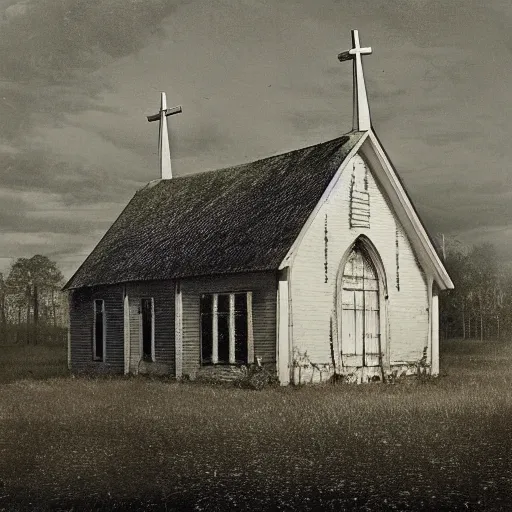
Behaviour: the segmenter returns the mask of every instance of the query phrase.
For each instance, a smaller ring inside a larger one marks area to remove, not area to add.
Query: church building
[[[179,177],[172,177],[166,117],[181,112],[181,107],[168,110],[163,93],[160,113],[147,118],[160,124],[159,148],[161,177],[140,189],[65,287],[70,296],[69,362],[72,372],[153,373],[191,379],[261,365],[276,375],[281,385],[326,381],[334,377],[357,383],[420,372],[435,375],[439,373],[438,293],[454,286],[396,171],[372,127],[361,59],[372,50],[360,46],[358,32],[353,30],[351,50],[338,55],[340,61],[352,60],[354,81],[353,130],[333,140],[234,167]]]

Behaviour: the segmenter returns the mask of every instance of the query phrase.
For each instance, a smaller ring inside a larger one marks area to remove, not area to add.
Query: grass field
[[[509,510],[512,496],[512,344],[451,341],[443,345],[441,378],[388,385],[377,384],[268,389],[256,391],[138,378],[67,378],[65,350],[45,347],[0,347],[0,509],[107,510],[119,509],[170,510],[466,510]],[[16,365],[22,355],[26,363]]]

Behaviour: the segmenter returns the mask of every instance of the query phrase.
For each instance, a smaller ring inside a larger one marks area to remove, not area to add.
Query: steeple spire
[[[361,48],[359,40],[358,30],[352,30],[352,44],[353,48],[348,51],[339,54],[338,58],[340,62],[348,60],[353,60],[353,130],[360,131],[366,131],[371,129],[371,121],[362,63],[362,55],[368,55],[372,53],[372,47]]]
[[[159,130],[159,155],[161,179],[172,179],[172,174],[169,141],[167,121],[167,116],[177,114],[182,112],[182,107],[178,106],[171,109],[167,109],[166,96],[165,92],[161,92],[161,104],[160,111],[156,114],[147,117],[149,122],[156,121],[160,121]]]

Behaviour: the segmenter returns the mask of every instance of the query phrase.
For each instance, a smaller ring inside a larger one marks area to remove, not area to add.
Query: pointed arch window
[[[341,284],[341,346],[342,362],[344,366],[379,366],[381,361],[380,318],[380,284],[376,268],[361,244],[356,243],[348,257],[344,266]]]

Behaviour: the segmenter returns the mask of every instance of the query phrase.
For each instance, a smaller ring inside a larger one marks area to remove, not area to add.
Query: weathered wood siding
[[[123,287],[118,285],[87,289],[82,289],[71,291],[70,326],[71,368],[72,372],[89,371],[122,373],[124,369],[124,342],[123,337],[124,333],[123,316]],[[106,333],[106,347],[104,361],[93,361],[93,349],[94,300],[101,299],[105,301]]]
[[[174,375],[174,362],[175,358],[174,349],[175,318],[174,311],[174,281],[156,281],[152,282],[129,283],[125,286],[129,301],[130,347],[130,373],[146,372],[167,373]],[[153,298],[154,303],[155,355],[155,362],[141,362],[141,340],[140,325],[141,319],[140,308],[141,298]]]
[[[307,354],[309,361],[318,364],[328,364],[332,361],[330,347],[331,317],[333,313],[336,279],[344,253],[359,235],[365,234],[377,249],[383,263],[388,285],[388,346],[390,363],[418,361],[422,357],[429,330],[427,282],[402,227],[383,194],[371,171],[359,155],[355,155],[346,167],[330,195],[321,208],[299,244],[291,271],[292,331],[294,353]],[[369,227],[351,226],[351,193],[354,187],[365,188],[369,195]]]
[[[137,374],[139,370],[139,365],[141,356],[140,351],[140,299],[136,297],[132,297],[128,294],[129,308],[129,318],[130,334],[129,338],[130,342],[130,346],[129,355],[130,353],[129,372],[132,373]]]
[[[263,364],[276,363],[276,310],[277,278],[274,272],[263,272],[261,273],[233,274],[224,276],[215,276],[181,280],[181,287],[183,299],[183,375],[195,376],[200,366],[200,294],[205,293],[224,293],[242,291],[252,291],[254,347],[255,357],[261,357]]]

